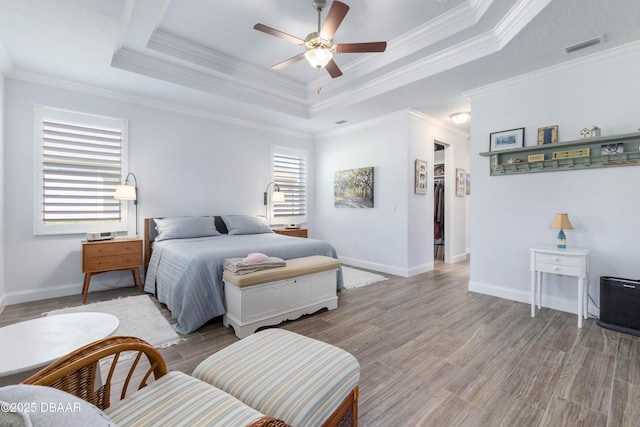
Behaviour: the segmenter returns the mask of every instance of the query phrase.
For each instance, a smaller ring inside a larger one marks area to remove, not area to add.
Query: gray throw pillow
[[[214,217],[177,217],[171,218],[155,219],[156,227],[158,234],[154,241],[159,241],[173,239],[178,239],[204,237],[221,235],[215,226]]]
[[[245,215],[230,215],[228,216],[221,216],[227,227],[229,235],[262,234],[265,233],[271,233],[273,232],[264,218]]]

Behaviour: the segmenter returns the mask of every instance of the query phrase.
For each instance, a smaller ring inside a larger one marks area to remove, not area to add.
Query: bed
[[[146,218],[144,223],[145,267],[145,291],[154,294],[161,303],[166,304],[176,322],[176,332],[189,335],[211,319],[224,314],[224,287],[222,279],[224,258],[244,257],[253,252],[263,253],[269,256],[288,259],[320,254],[338,259],[335,249],[328,242],[281,235],[273,232],[262,219],[243,215],[167,218]],[[338,289],[342,287],[342,270],[336,272]]]

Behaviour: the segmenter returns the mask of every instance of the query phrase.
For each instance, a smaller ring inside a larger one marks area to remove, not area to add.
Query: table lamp
[[[550,227],[550,228],[555,229],[560,229],[559,233],[557,237],[557,249],[566,249],[566,238],[565,234],[563,230],[566,229],[574,229],[574,228],[569,219],[567,213],[556,213],[554,220]]]

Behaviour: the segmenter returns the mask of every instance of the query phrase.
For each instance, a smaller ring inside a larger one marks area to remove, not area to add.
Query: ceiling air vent
[[[604,39],[604,34],[599,36],[591,39],[569,46],[564,49],[566,53],[570,53],[592,46],[601,43]]]
[[[335,124],[340,125],[348,122],[346,121],[348,120],[338,120],[340,121],[336,121]]]

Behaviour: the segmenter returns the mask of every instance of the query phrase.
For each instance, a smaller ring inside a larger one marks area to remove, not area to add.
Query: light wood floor
[[[449,265],[438,263],[437,270],[407,279],[391,276],[387,281],[339,293],[339,309],[319,313],[285,323],[281,327],[339,346],[355,355],[361,365],[359,419],[362,426],[638,426],[640,415],[640,338],[599,328],[594,319],[587,320],[583,329],[578,329],[575,315],[543,308],[535,319],[530,318],[530,305],[468,292],[468,263]],[[219,318],[213,320],[178,345],[161,350],[171,369],[190,373],[206,356],[238,340],[232,331],[223,327]],[[9,306],[0,315],[0,326],[35,317],[48,310],[80,304],[80,295]],[[137,293],[132,287],[120,290],[90,293],[88,302]],[[162,312],[170,319],[169,311],[161,305]]]

